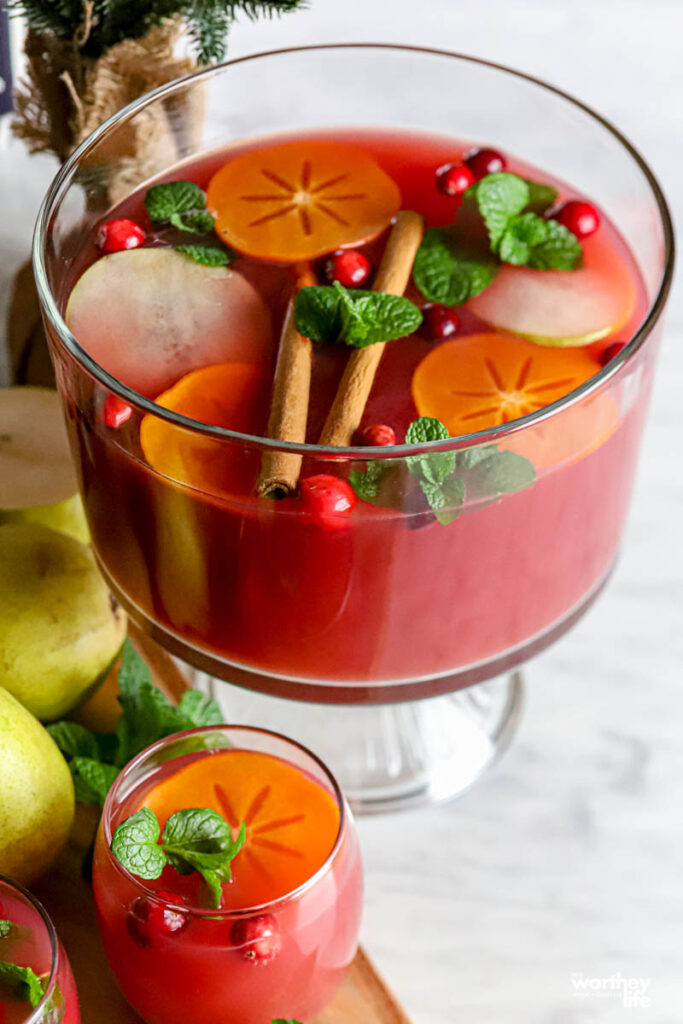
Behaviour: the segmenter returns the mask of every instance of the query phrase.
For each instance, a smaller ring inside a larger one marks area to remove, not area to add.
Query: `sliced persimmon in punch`
[[[280,759],[254,751],[228,750],[199,757],[162,781],[141,802],[155,813],[162,828],[170,815],[185,807],[209,807],[227,819],[236,837],[241,821],[246,823],[246,843],[232,863],[232,883],[223,887],[224,907],[240,909],[278,899],[305,882],[322,867],[334,847],[340,824],[339,808],[332,794],[296,767]]]
[[[215,229],[225,243],[246,255],[276,262],[292,262],[310,260],[348,245],[358,245],[375,237],[385,229],[399,209],[401,198],[398,186],[369,154],[359,147],[320,140],[301,140],[250,150],[232,159],[212,177],[207,190],[207,205],[216,215]]]
[[[159,416],[149,414],[143,418],[140,429],[140,441],[145,457],[152,468],[173,480],[215,496],[230,498],[251,493],[257,465],[248,451],[236,442],[207,437],[170,423]],[[204,367],[186,375],[156,399],[156,404],[199,422],[245,433],[258,434],[261,426],[260,417],[268,387],[266,370],[257,364],[236,362]]]
[[[492,332],[472,335],[440,345],[425,357],[414,372],[412,383],[413,399],[420,415],[436,417],[442,421],[452,436],[461,436],[508,423],[557,401],[592,377],[600,368],[594,356],[585,348],[544,348],[510,335]],[[530,459],[537,468],[555,464],[598,445],[612,432],[616,423],[616,406],[607,398],[607,406],[591,403],[580,407],[570,416],[565,413],[558,416],[556,429],[551,422],[519,433],[502,445]]]

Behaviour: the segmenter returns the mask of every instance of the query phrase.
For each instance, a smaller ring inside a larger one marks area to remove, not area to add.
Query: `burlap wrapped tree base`
[[[49,33],[29,31],[26,39],[27,75],[16,95],[15,134],[25,140],[31,152],[52,151],[63,161],[101,123],[137,97],[196,68],[193,58],[175,56],[174,49],[184,29],[180,19],[167,20],[140,39],[127,39],[111,47],[98,60],[83,56],[82,49],[92,28],[88,19],[92,6],[86,3],[84,24],[73,41],[59,40]],[[162,166],[173,164],[179,153],[170,119],[162,108],[157,105],[132,120],[129,130],[117,132],[115,151],[99,150],[101,160],[116,160],[116,170],[108,182],[109,199],[115,203]],[[29,261],[17,272],[10,304],[7,331],[12,373],[16,383],[49,384],[55,383],[42,325],[36,289]],[[202,116],[201,110],[195,111],[198,122]]]

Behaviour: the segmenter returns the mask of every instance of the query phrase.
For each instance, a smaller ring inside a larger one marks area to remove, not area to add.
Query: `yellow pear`
[[[0,689],[0,872],[28,886],[46,871],[68,838],[74,815],[74,791],[70,771],[58,748],[43,726],[7,691]]]
[[[38,524],[19,523],[0,525],[0,685],[7,689],[38,718],[47,721],[62,717],[85,698],[103,680],[122,645],[126,631],[125,615],[108,590],[97,568],[90,548],[65,535]]]

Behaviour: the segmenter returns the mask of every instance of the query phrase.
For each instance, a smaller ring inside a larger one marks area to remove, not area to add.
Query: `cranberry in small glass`
[[[506,161],[502,154],[495,150],[488,148],[475,147],[467,152],[463,157],[463,161],[474,176],[475,180],[479,180],[490,174],[505,171],[506,167]]]
[[[606,347],[600,354],[600,362],[603,367],[613,360],[626,347],[626,343],[622,342],[614,342]]]
[[[474,175],[471,169],[463,164],[447,164],[437,169],[436,176],[437,187],[442,194],[453,197],[461,195],[474,183],[475,179]]]
[[[126,423],[131,417],[133,412],[132,407],[125,402],[118,396],[111,394],[105,398],[103,408],[102,419],[106,426],[112,429],[118,429]]]
[[[303,511],[319,521],[342,519],[349,516],[356,501],[355,493],[346,482],[331,474],[317,474],[303,480],[300,488]]]
[[[359,429],[357,437],[357,443],[362,446],[390,446],[396,444],[396,434],[393,428],[387,424],[372,424]]]
[[[134,221],[126,218],[118,218],[105,222],[97,231],[97,246],[102,253],[108,254],[135,248],[142,246],[146,239],[145,231]]]
[[[549,217],[561,223],[579,239],[586,238],[595,233],[600,225],[600,218],[596,209],[590,204],[584,201],[574,200],[569,200],[557,206],[550,211]]]
[[[371,266],[369,261],[365,255],[357,250],[345,250],[332,255],[326,263],[326,276],[330,282],[339,282],[343,287],[350,288],[358,287],[366,282],[370,274]]]
[[[155,945],[185,929],[189,922],[188,916],[179,910],[148,899],[144,897],[138,897],[133,902],[126,916],[126,929],[133,939],[142,947],[150,947]],[[155,895],[160,899],[170,903],[184,904],[183,897],[161,889]]]
[[[273,914],[263,914],[254,917],[238,920],[232,926],[230,933],[230,940],[232,944],[241,954],[244,959],[256,963],[267,963],[275,957],[281,948],[281,938],[278,923]]]
[[[459,317],[452,308],[437,303],[423,308],[424,320],[428,336],[432,341],[443,341],[456,334],[460,325]]]

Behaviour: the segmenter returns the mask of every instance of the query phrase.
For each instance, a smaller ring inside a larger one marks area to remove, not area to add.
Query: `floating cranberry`
[[[436,173],[437,188],[445,195],[450,196],[457,196],[463,194],[474,182],[475,178],[471,169],[463,164],[446,164],[438,169]]]
[[[144,897],[138,897],[133,901],[126,916],[126,928],[131,937],[141,946],[146,948],[155,946],[176,935],[189,925],[189,916],[182,911]],[[155,894],[159,899],[173,904],[185,904],[183,897],[172,892],[161,890]]]
[[[396,435],[394,430],[390,425],[384,424],[373,424],[360,429],[357,436],[357,444],[364,446],[390,446],[396,444]]]
[[[133,412],[132,407],[125,402],[118,395],[109,394],[104,401],[102,419],[106,426],[112,429],[118,429],[128,421],[131,417]]]
[[[490,174],[504,171],[507,165],[504,157],[499,152],[489,148],[485,148],[475,147],[467,152],[463,157],[463,161],[472,173],[475,180],[479,180]]]
[[[579,240],[585,238],[596,232],[600,225],[600,218],[596,209],[589,203],[577,200],[569,200],[553,208],[548,216],[567,227]]]
[[[371,266],[369,261],[364,254],[356,250],[345,250],[332,255],[326,263],[326,276],[330,282],[338,282],[346,288],[358,287],[366,282],[370,274]]]
[[[330,474],[319,474],[304,479],[301,484],[301,501],[304,511],[315,519],[322,521],[328,521],[342,520],[349,516],[356,501],[355,493],[347,483],[339,478]]]
[[[142,228],[135,222],[126,218],[118,218],[106,222],[99,227],[97,234],[97,245],[102,253],[111,253],[139,247],[145,242],[146,236]]]
[[[626,347],[626,343],[620,342],[614,342],[607,346],[601,353],[599,358],[602,366],[604,367],[610,362]]]
[[[459,318],[453,309],[445,305],[433,304],[422,309],[429,339],[436,341],[443,341],[453,336],[458,330],[460,323]]]
[[[230,933],[231,944],[239,951],[243,959],[255,963],[265,964],[272,960],[279,952],[281,948],[281,938],[278,923],[274,916],[270,914],[265,914],[236,921],[232,926]]]

